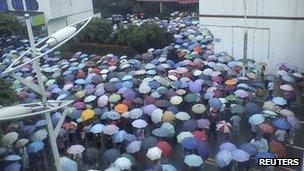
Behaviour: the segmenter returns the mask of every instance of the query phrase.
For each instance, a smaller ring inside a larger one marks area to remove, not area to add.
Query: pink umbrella
[[[97,103],[99,107],[103,107],[107,105],[108,103],[108,96],[104,95],[103,94],[100,98],[99,96]]]
[[[120,128],[115,125],[111,124],[109,125],[108,125],[104,128],[103,133],[105,134],[112,135],[116,133],[118,133],[119,129]]]
[[[210,121],[207,119],[199,119],[198,121],[197,119],[197,124],[199,128],[208,128],[210,124]]]
[[[73,104],[73,107],[78,110],[79,109],[83,109],[85,106],[86,105],[82,102],[77,102]]]
[[[287,84],[284,84],[280,86],[280,89],[286,91],[291,91],[295,89],[291,86]]]
[[[85,149],[82,145],[75,145],[71,146],[69,149],[68,147],[67,153],[70,154],[74,155],[82,153]]]
[[[244,90],[239,89],[235,91],[234,94],[239,97],[242,98],[246,98],[248,95],[248,93]]]

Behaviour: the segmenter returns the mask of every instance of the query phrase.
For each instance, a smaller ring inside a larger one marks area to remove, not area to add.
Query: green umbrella
[[[228,101],[237,101],[239,98],[235,95],[228,95],[225,99]]]
[[[114,103],[119,101],[121,98],[122,97],[118,94],[112,94],[109,98],[109,102],[114,102]]]
[[[192,106],[192,111],[197,114],[201,114],[205,112],[206,111],[206,107],[202,104],[196,104]]]
[[[243,106],[237,105],[232,107],[231,106],[231,111],[234,113],[240,114],[245,112],[245,108]]]
[[[175,133],[175,129],[173,125],[167,122],[166,122],[162,124],[160,128],[164,129],[164,131],[165,129],[168,134],[168,137],[172,138],[173,137]]]
[[[159,87],[155,90],[160,94],[165,95],[168,91],[168,89],[166,87],[162,86]]]
[[[188,94],[184,97],[184,99],[185,101],[191,103],[191,102],[195,102],[197,99],[198,98],[197,95],[196,95],[192,93]]]

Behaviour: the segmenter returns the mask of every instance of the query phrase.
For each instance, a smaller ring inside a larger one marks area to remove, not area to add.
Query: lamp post
[[[244,44],[243,59],[243,76],[244,78],[246,73],[247,57],[247,51],[248,35],[247,20],[247,0],[243,0],[244,6]]]
[[[35,45],[34,38],[29,14],[25,14],[25,19],[30,45],[30,49],[23,54],[18,57],[2,74],[7,74],[11,76],[22,83],[27,86],[34,91],[41,95],[41,102],[27,104],[23,104],[15,106],[5,108],[1,108],[0,113],[0,120],[4,120],[20,118],[36,115],[43,115],[47,121],[47,127],[50,140],[50,144],[52,151],[54,159],[55,166],[57,171],[61,171],[60,162],[60,158],[57,146],[56,139],[65,117],[67,113],[67,106],[73,102],[72,100],[58,101],[47,100],[46,95],[45,88],[42,77],[41,68],[39,64],[39,59],[51,52],[65,43],[76,35],[90,22],[91,18],[88,18],[75,23],[60,30],[45,38],[41,41]],[[23,78],[14,74],[14,71],[30,63],[32,63],[33,70],[36,74],[38,85]],[[53,127],[50,112],[65,108],[55,128]],[[31,53],[31,59],[17,66],[15,66],[27,53]],[[76,25],[85,22],[77,31]],[[43,53],[40,52],[46,48],[52,48]],[[46,44],[38,48],[36,48],[43,43]],[[35,112],[36,108],[38,111]]]

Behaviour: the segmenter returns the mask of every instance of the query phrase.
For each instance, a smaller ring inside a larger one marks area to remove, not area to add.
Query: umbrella
[[[154,110],[152,114],[151,113],[151,118],[152,122],[156,124],[157,123],[161,122],[163,113],[163,110],[162,110],[158,108],[159,109]]]
[[[126,139],[127,133],[126,131],[122,130],[121,130],[116,133],[112,135],[112,141],[115,143],[120,143]]]
[[[97,103],[99,107],[103,107],[107,105],[108,103],[108,96],[104,95],[103,95],[99,97]]]
[[[116,159],[120,157],[121,155],[120,151],[117,149],[111,148],[113,149],[110,149],[104,152],[102,158],[102,159],[104,162],[113,163]]]
[[[277,118],[273,120],[272,123],[273,125],[280,129],[284,129],[287,130],[291,128],[289,127],[291,127],[287,121],[280,118]]]
[[[127,111],[128,111],[128,106],[124,104],[119,104],[115,106],[114,110],[119,113],[123,113]]]
[[[280,88],[280,89],[286,91],[291,91],[295,89],[291,86],[287,84],[283,84],[285,85],[281,85]]]
[[[278,115],[273,111],[269,110],[265,110],[261,113],[266,117],[275,117]]]
[[[132,122],[132,126],[136,128],[145,128],[147,126],[147,122],[146,121],[141,119],[138,119]]]
[[[209,100],[209,104],[212,108],[216,108],[219,109],[222,105],[222,104],[221,100],[220,100],[216,98],[212,98],[210,99]]]
[[[36,153],[43,149],[44,145],[44,143],[40,141],[35,141],[30,144],[29,145],[27,148],[27,152],[30,153]]]
[[[116,159],[114,163],[114,166],[117,167],[122,170],[130,169],[132,165],[131,161],[129,161],[131,160],[125,157],[120,157]]]
[[[177,171],[177,169],[173,166],[170,164],[162,164],[162,170],[165,171]]]
[[[182,111],[179,112],[175,114],[176,119],[183,121],[186,121],[190,119],[191,117],[188,113],[184,112],[180,112]]]
[[[238,162],[244,162],[249,160],[250,158],[250,154],[245,151],[238,149],[232,152],[232,159]]]
[[[276,104],[277,105],[278,105],[282,106],[287,104],[287,101],[282,97],[274,97],[272,100],[272,102]]]
[[[222,150],[218,152],[215,158],[215,162],[217,166],[221,168],[227,166],[228,166],[232,159],[232,155],[230,151],[224,150]]]
[[[171,146],[168,142],[164,141],[159,141],[156,146],[160,149],[161,149],[162,153],[163,156],[167,157],[171,156],[173,151],[172,152],[172,148]]]
[[[231,107],[231,111],[234,113],[240,114],[245,112],[245,108],[243,106],[239,105],[234,105],[236,106]]]
[[[138,152],[140,150],[142,143],[142,141],[134,141],[130,143],[126,148],[126,150],[127,152],[132,154]]]
[[[263,123],[265,120],[264,116],[261,114],[256,114],[252,115],[249,119],[249,123],[254,124],[252,125],[257,125]]]
[[[237,83],[237,79],[231,79],[224,82],[226,83],[224,84],[229,85],[236,85]]]
[[[159,159],[160,157],[161,159],[162,151],[159,147],[152,147],[154,148],[149,148],[147,153],[146,155],[149,159],[153,161]]]
[[[224,142],[226,143],[221,144],[219,148],[221,149],[219,150],[227,150],[231,152],[235,151],[236,149],[237,151],[237,147],[233,144],[229,142]]]
[[[180,96],[174,96],[170,98],[170,103],[172,103],[174,105],[179,105],[183,100],[184,99]]]
[[[255,156],[258,152],[256,147],[250,143],[245,143],[241,145],[240,148],[241,150],[245,151],[251,155],[251,156]]]
[[[111,125],[108,125],[104,128],[103,133],[105,134],[112,135],[116,133],[118,133],[119,127],[115,126],[117,125],[109,124]]]
[[[39,130],[32,135],[31,138],[32,141],[41,141],[47,138],[48,133],[47,133],[46,129],[41,129]]]
[[[149,93],[151,91],[151,87],[148,87],[150,86],[143,84],[145,85],[141,85],[138,90],[139,90],[140,93],[145,94]]]
[[[201,114],[205,112],[206,111],[206,107],[202,104],[196,104],[194,105],[193,105],[191,109],[192,109],[193,112],[197,114]]]
[[[275,130],[274,129],[270,124],[266,123],[262,123],[258,125],[258,127],[261,131],[263,133],[267,133],[271,134],[274,133]]]
[[[239,98],[235,95],[231,95],[233,94],[229,95],[226,97],[224,98],[228,101],[237,101]]]
[[[164,137],[168,136],[168,132],[165,130],[161,128],[157,128],[153,130],[152,133],[154,135],[158,137]]]
[[[264,102],[263,107],[264,110],[270,110],[274,111],[276,107],[276,105],[271,101],[266,101],[268,102]]]
[[[197,122],[197,126],[200,128],[208,128],[211,122],[207,119],[198,119]]]
[[[280,114],[286,117],[293,116],[294,116],[294,113],[291,111],[287,109],[283,109],[279,111]]]
[[[132,119],[136,119],[142,116],[143,112],[144,111],[140,108],[134,108],[136,109],[132,109],[130,112],[129,117]]]
[[[114,103],[118,102],[121,98],[121,95],[117,94],[111,94],[113,95],[109,96],[109,102],[113,102]]]
[[[269,144],[270,152],[277,154],[278,157],[281,158],[288,157],[288,153],[286,147],[281,143],[274,140],[272,140]]]
[[[19,139],[15,144],[16,148],[18,148],[22,147],[28,143],[30,141],[27,139]]]
[[[105,127],[105,125],[99,123],[97,124],[96,124],[90,128],[90,132],[97,134],[97,133],[101,133]]]
[[[205,132],[201,131],[195,131],[191,133],[193,134],[193,136],[198,139],[203,141],[207,140],[207,134]]]
[[[83,111],[81,115],[81,120],[84,121],[88,120],[94,117],[95,115],[95,111],[91,109],[87,109]]]
[[[193,167],[198,167],[203,164],[203,161],[201,157],[195,154],[189,154],[191,155],[186,155],[185,159],[184,160],[184,161],[188,166]]]
[[[193,137],[193,134],[191,132],[187,131],[186,132],[182,132],[177,135],[177,141],[180,143],[182,143],[183,139],[187,138],[188,137]]]
[[[21,157],[20,156],[15,154],[11,154],[11,155],[5,157],[4,160],[9,161],[16,161],[21,160]]]
[[[196,138],[192,137],[187,137],[183,139],[181,143],[184,148],[190,150],[196,149]]]
[[[148,136],[150,137],[146,137],[142,142],[142,149],[146,150],[155,146],[156,146],[157,142],[157,138],[156,138],[152,136]]]
[[[229,133],[232,128],[231,124],[228,122],[224,121],[220,121],[216,126],[218,131],[224,133]]]
[[[262,111],[258,105],[254,103],[250,102],[248,103],[244,106],[246,111],[246,113],[248,113],[249,115],[258,114],[256,113],[261,113]]]
[[[108,111],[104,113],[103,114],[101,117],[102,118],[107,118],[113,120],[117,120],[121,118],[121,115],[118,113],[114,111]]]
[[[165,122],[170,122],[174,120],[175,120],[175,116],[173,112],[169,111],[165,111],[162,116],[162,121]]]
[[[21,165],[19,163],[15,162],[11,164],[4,168],[4,171],[20,171],[21,167]]]
[[[153,111],[157,109],[157,108],[154,104],[150,104],[143,107],[143,109],[144,113],[148,115],[150,115],[154,112]]]
[[[291,127],[298,129],[302,128],[301,127],[301,123],[300,122],[296,117],[292,116],[288,116],[287,118],[287,122],[291,125]]]
[[[118,167],[112,166],[108,168],[103,171],[121,171]],[[95,171],[95,170],[94,169],[94,171]]]
[[[256,154],[255,159],[256,163],[260,163],[259,162],[260,157],[261,159],[270,158],[276,158],[276,157],[273,153],[267,152],[260,152]]]
[[[2,137],[1,142],[2,145],[9,145],[15,142],[18,138],[18,133],[16,132],[12,132],[8,133]]]
[[[175,129],[173,125],[170,123],[166,122],[162,124],[160,128],[166,131],[167,132],[167,136],[165,137],[173,137],[175,133]]]
[[[35,124],[36,127],[41,127],[47,125],[47,121],[44,119],[37,121]]]
[[[80,154],[86,149],[81,145],[74,145],[70,147],[69,147],[67,151],[68,154],[77,155],[75,154]]]
[[[245,90],[239,89],[235,91],[234,94],[239,97],[241,98],[245,98],[249,95],[248,94]]]
[[[191,120],[185,121],[183,124],[182,130],[185,131],[192,131],[196,129],[197,127],[197,121],[192,119]]]
[[[190,103],[195,102],[198,98],[199,97],[195,94],[191,93],[189,94],[187,94],[184,98],[185,101]]]

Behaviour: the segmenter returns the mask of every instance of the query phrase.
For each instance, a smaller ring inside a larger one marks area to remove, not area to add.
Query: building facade
[[[246,3],[246,23],[248,30],[248,58],[252,58],[259,62],[264,62],[268,64],[270,70],[274,70],[277,64],[285,62],[298,67],[303,73],[304,69],[304,0],[245,0],[200,0],[200,26],[209,28],[214,35],[215,39],[215,48],[216,52],[225,51],[238,59],[243,57],[244,43],[245,5]]]
[[[93,16],[93,7],[92,0],[0,0],[0,11],[30,11],[43,12],[48,34],[50,34],[61,28],[80,20],[88,17]]]

